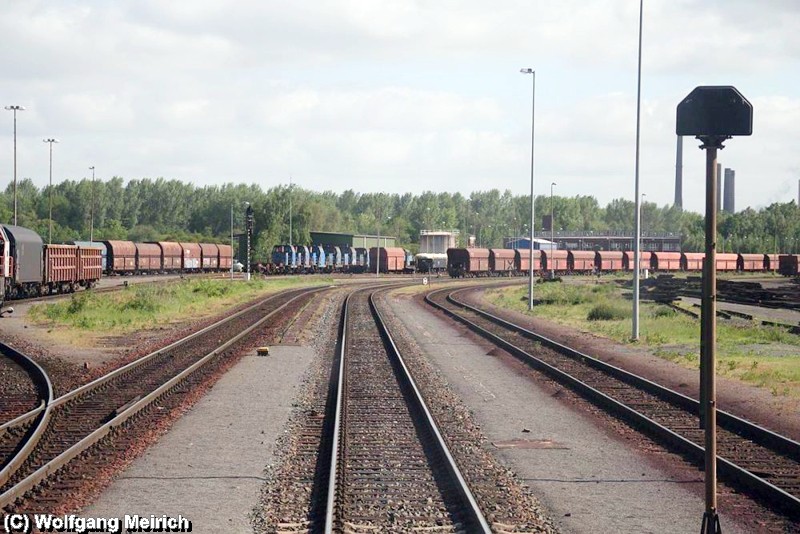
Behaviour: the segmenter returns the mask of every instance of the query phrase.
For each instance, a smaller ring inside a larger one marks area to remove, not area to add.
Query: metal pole
[[[90,243],[93,243],[93,226],[94,204],[94,197],[95,175],[95,168],[96,167],[92,166],[88,169],[92,170],[91,196],[90,217]]]
[[[233,258],[234,236],[234,221],[233,210],[234,212],[233,204],[231,204],[230,215],[230,228],[231,250],[231,262],[230,271],[231,281],[234,277],[234,269],[233,265],[234,263]]]
[[[553,193],[553,189],[556,183],[551,183],[551,190],[550,201],[551,207],[551,254],[553,249],[554,243],[554,214]],[[554,266],[555,262],[551,262],[551,278],[555,280]]]
[[[532,109],[531,142],[531,185],[530,189],[531,217],[529,252],[529,289],[528,293],[529,311],[533,310],[534,261],[534,245],[535,223],[534,170],[534,155],[535,121],[535,86],[536,74],[533,69],[521,69],[521,73],[528,73],[532,74]]]
[[[378,223],[377,235],[376,246],[376,278],[380,277],[379,276],[380,258],[380,228],[382,219],[380,217]]]
[[[52,245],[52,157],[53,143],[60,142],[56,139],[53,138],[43,139],[43,142],[49,143],[49,228],[48,243]]]
[[[25,110],[25,107],[17,105],[4,106],[6,110],[11,110],[13,113],[13,223],[16,227],[18,223],[17,182],[17,118],[17,111]]]
[[[717,191],[715,175],[718,145],[707,143],[704,147],[706,151],[706,211],[705,244],[705,270],[703,280],[703,304],[702,308],[704,373],[702,379],[705,427],[705,510],[702,531],[708,534],[720,532],[717,504],[716,486],[717,481],[716,446],[716,394],[715,371],[716,309],[716,270],[715,266],[716,246],[716,228],[717,214],[716,195]]]
[[[289,244],[291,256],[291,267],[294,268],[297,256],[294,249],[292,245],[292,235],[293,231],[292,224],[292,178],[290,174],[289,197]]]
[[[17,129],[17,122],[16,118],[17,106],[13,107],[13,138],[14,150],[13,165],[14,169],[13,184],[13,214],[14,224],[16,227],[18,223],[17,204],[17,139],[16,135]]]
[[[643,0],[640,0],[638,48],[637,104],[636,123],[635,173],[635,227],[634,260],[633,301],[632,326],[632,340],[639,340],[639,333],[640,263],[640,207],[641,203],[640,196],[639,171],[640,145],[641,72],[642,40]]]

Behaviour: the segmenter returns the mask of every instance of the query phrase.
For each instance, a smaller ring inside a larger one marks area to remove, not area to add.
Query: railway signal
[[[701,86],[695,88],[677,107],[676,133],[680,136],[695,136],[702,143],[700,148],[706,150],[706,178],[705,257],[703,274],[701,336],[701,383],[700,398],[701,416],[705,425],[705,493],[706,507],[702,523],[701,534],[721,533],[717,507],[716,484],[716,394],[715,371],[716,309],[716,242],[717,186],[716,181],[717,151],[722,149],[724,141],[734,136],[752,135],[753,108],[749,101],[732,86]]]
[[[254,213],[251,204],[247,203],[246,214],[246,272],[245,279],[250,281],[251,275],[250,261],[251,243],[254,226]]]

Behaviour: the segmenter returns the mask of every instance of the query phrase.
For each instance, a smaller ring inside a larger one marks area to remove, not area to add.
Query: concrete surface
[[[174,425],[171,430],[115,480],[93,505],[81,512],[83,517],[121,517],[126,514],[183,516],[191,521],[195,533],[252,533],[249,515],[258,501],[265,466],[273,461],[275,441],[289,417],[293,399],[302,386],[302,377],[314,355],[310,347],[272,346],[268,357],[247,355],[215,384],[211,391]]]
[[[684,479],[676,479],[638,456],[635,450],[598,427],[598,420],[558,399],[552,391],[540,386],[461,334],[449,321],[412,301],[401,298],[395,299],[397,315],[404,323],[435,366],[444,374],[451,386],[472,411],[477,422],[491,443],[513,440],[544,440],[544,448],[494,448],[495,455],[529,486],[564,532],[585,533],[612,532],[699,533],[704,507],[702,496],[702,474],[698,472]],[[744,532],[723,515],[721,519],[724,533]]]

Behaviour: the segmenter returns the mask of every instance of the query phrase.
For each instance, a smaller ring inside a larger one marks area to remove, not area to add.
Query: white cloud
[[[524,194],[528,189],[530,146],[530,82],[516,70],[529,65],[538,68],[536,172],[542,183],[557,180],[562,194],[594,194],[602,201],[633,194],[637,3],[614,0],[511,0],[490,4],[476,0],[403,1],[331,0],[287,2],[149,1],[106,2],[74,0],[57,4],[6,1],[0,25],[3,103],[29,106],[20,116],[20,174],[44,183],[47,163],[41,137],[56,136],[63,140],[56,149],[56,177],[80,178],[93,163],[104,176],[162,176],[212,184],[233,179],[263,183],[285,181],[290,171],[303,186],[339,190],[354,188],[367,191],[474,190],[498,186]],[[642,123],[642,179],[650,201],[672,202],[675,104],[694,86],[703,83],[735,83],[755,103],[754,137],[731,140],[720,159],[736,169],[739,204],[766,204],[794,191],[800,165],[793,149],[798,144],[800,32],[800,4],[789,0],[768,2],[679,0],[672,2],[646,2]],[[685,170],[687,195],[696,197],[702,180],[702,154],[687,139]],[[0,187],[11,173],[10,115],[0,125]],[[686,204],[700,211],[703,199],[692,198]]]

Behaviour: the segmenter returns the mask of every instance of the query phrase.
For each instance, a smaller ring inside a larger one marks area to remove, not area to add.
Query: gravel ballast
[[[533,381],[517,366],[510,365],[497,349],[474,340],[473,336],[417,302],[402,297],[391,299],[397,314],[434,366],[447,378],[450,386],[472,410],[474,418],[492,444],[493,454],[520,477],[551,512],[561,530],[567,532],[694,532],[699,530],[703,509],[702,490],[702,474],[694,470],[664,471],[624,442],[622,438],[599,424],[603,421],[563,400],[571,394],[545,380],[540,384]],[[722,519],[725,532],[747,532],[724,514]]]

